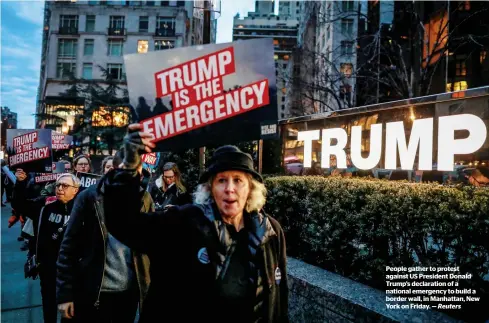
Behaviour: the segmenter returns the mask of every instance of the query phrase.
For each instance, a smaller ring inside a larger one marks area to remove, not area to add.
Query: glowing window
[[[148,51],[148,40],[138,40],[138,53],[147,53]]]

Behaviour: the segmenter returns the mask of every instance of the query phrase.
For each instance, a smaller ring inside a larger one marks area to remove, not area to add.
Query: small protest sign
[[[66,172],[65,168],[65,164],[62,162],[53,162],[52,165],[52,173],[37,173],[34,178],[35,182],[36,183],[53,182],[57,180],[60,175]]]
[[[55,150],[66,150],[70,149],[70,148],[73,138],[72,136],[66,135],[53,131],[52,134],[52,149]]]
[[[142,162],[149,165],[156,165],[159,155],[158,157],[157,153],[150,153],[142,155]]]
[[[52,169],[52,153],[51,149],[52,145],[51,130],[47,129],[33,129],[29,130],[23,129],[7,129],[7,151],[9,158],[9,166],[13,169],[20,168],[27,172],[51,173]]]
[[[154,172],[157,167],[159,163],[160,157],[160,153],[158,152],[152,152],[154,153],[149,153],[142,155],[142,158],[143,168],[151,172]]]
[[[268,122],[270,121],[262,121],[261,124],[261,139],[278,139],[279,137],[279,129],[278,124],[274,121]]]
[[[253,39],[230,43],[188,47],[148,53],[143,56],[135,54],[124,55],[130,101],[136,112],[140,123],[146,132],[152,133],[157,146],[155,151],[175,151],[204,146],[260,139],[260,120],[269,120],[277,122],[278,116],[276,97],[274,49],[272,39]]]
[[[89,173],[77,172],[76,176],[80,179],[82,189],[83,188],[87,188],[93,185],[97,184],[98,180],[103,176],[97,174]]]
[[[62,175],[62,173],[39,173],[34,177],[35,183],[38,183],[53,182],[55,181],[59,178],[58,177]]]

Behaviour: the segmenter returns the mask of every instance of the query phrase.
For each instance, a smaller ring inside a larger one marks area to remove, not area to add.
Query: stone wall
[[[293,258],[288,258],[289,311],[290,323],[326,322],[330,323],[341,322],[431,322],[444,323],[460,322],[441,313],[430,310],[404,310],[386,309],[385,292],[378,290],[325,270],[305,263]]]

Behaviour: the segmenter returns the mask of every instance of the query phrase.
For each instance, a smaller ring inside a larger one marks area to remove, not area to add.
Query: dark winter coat
[[[71,219],[68,225],[61,247],[58,260],[57,291],[57,304],[80,301],[85,306],[98,305],[106,258],[106,245],[108,234],[105,224],[104,207],[104,201],[99,191],[103,191],[103,181],[86,189],[77,197],[71,215]],[[142,304],[147,292],[150,281],[148,256],[132,250],[134,266],[140,294],[140,304]],[[153,202],[149,193],[142,189],[138,192],[137,203],[141,212],[149,212],[154,211]]]
[[[163,191],[156,183],[150,186],[150,193],[155,203],[156,210],[163,209],[167,205],[172,205],[179,206],[187,204],[192,202],[190,194],[180,191],[175,184],[171,185],[166,191]]]
[[[151,263],[151,284],[144,306],[145,310],[141,316],[141,322],[155,322],[154,317],[159,318],[159,323],[175,317],[182,322],[239,322],[241,317],[229,317],[224,315],[217,294],[217,282],[227,263],[226,235],[219,215],[215,216],[210,205],[203,206],[189,205],[171,208],[167,212],[141,213],[138,207],[137,190],[139,183],[139,176],[129,170],[115,170],[108,173],[105,180],[104,202],[107,228],[115,237],[132,248],[148,253]],[[250,302],[249,310],[254,317],[246,322],[288,322],[288,296],[285,241],[283,231],[278,222],[269,216],[254,213],[245,215],[245,227],[248,232],[248,246],[251,257],[250,268],[254,268],[256,275],[251,277],[256,288],[256,296]]]
[[[14,199],[17,211],[33,220],[34,238],[30,240],[30,252],[36,252],[37,260],[43,268],[56,270],[56,263],[62,239],[67,227],[67,225],[74,202],[74,199],[65,204],[58,200],[54,197],[40,196],[36,198],[25,198],[29,194],[27,186],[27,180],[16,182]]]

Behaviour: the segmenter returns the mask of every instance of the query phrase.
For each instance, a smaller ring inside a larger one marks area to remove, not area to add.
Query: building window
[[[350,0],[348,1],[342,1],[342,12],[349,12],[354,10],[354,2]]]
[[[155,5],[155,1],[146,1],[146,5],[149,6],[154,6]]]
[[[341,86],[340,87],[340,91],[339,96],[341,100],[347,100],[345,101],[349,104],[351,101],[351,86],[349,85],[343,85]]]
[[[123,41],[117,40],[110,40],[108,44],[108,56],[122,56],[123,50]]]
[[[342,34],[349,36],[352,36],[353,30],[353,19],[342,19],[341,22],[341,30]]]
[[[59,39],[58,42],[58,58],[76,58],[77,46],[77,40],[75,39]]]
[[[485,60],[487,55],[487,51],[483,50],[480,53],[480,63],[482,64]]]
[[[139,32],[148,32],[149,25],[148,16],[140,16],[139,19]]]
[[[353,42],[349,41],[342,41],[341,44],[341,55],[352,55],[353,53]]]
[[[88,56],[93,55],[94,49],[94,40],[92,39],[85,39],[84,42],[84,56]]]
[[[70,77],[71,76],[76,76],[76,62],[58,62],[57,67],[57,78],[61,78],[65,79]]]
[[[107,71],[111,78],[117,80],[123,80],[124,75],[123,74],[122,64],[108,64],[107,67]]]
[[[176,22],[174,17],[157,17],[156,26],[157,29],[164,30],[175,30],[175,22]]]
[[[140,6],[142,5],[142,1],[129,1],[129,5],[132,6]]]
[[[179,1],[167,1],[169,2],[169,6],[173,6],[173,7],[177,6],[177,2]]]
[[[91,32],[95,31],[95,24],[96,16],[94,15],[88,15],[86,16],[86,20],[85,31],[87,32]]]
[[[340,66],[340,72],[345,76],[349,78],[352,74],[353,66],[351,63],[342,63]]]
[[[148,40],[138,40],[138,53],[147,53],[148,51]]]
[[[78,30],[78,15],[61,15],[60,18],[60,28],[66,29],[69,30]]]
[[[456,76],[465,76],[466,74],[466,64],[465,59],[461,60],[457,60],[456,63]]]
[[[446,92],[452,92],[452,83],[447,83],[446,86]]]
[[[155,49],[156,51],[161,50],[169,49],[174,48],[174,41],[166,40],[158,40],[156,41],[155,42]]]
[[[458,81],[460,82],[455,82],[454,85],[453,89],[454,93],[456,91],[462,91],[467,90],[467,82],[465,81]]]
[[[123,29],[125,24],[125,17],[123,16],[110,16],[110,25],[109,27],[113,29]]]
[[[87,80],[91,80],[93,78],[92,73],[92,63],[84,63],[83,65],[82,78]]]
[[[125,107],[110,107],[112,108],[101,106],[97,110],[93,111],[92,118],[92,126],[95,127],[110,127],[108,126],[122,127],[126,126],[129,122],[129,116],[130,112],[129,108]]]
[[[91,5],[98,5],[99,3],[99,1],[88,1],[88,4]]]
[[[185,5],[185,1],[177,1],[177,6],[180,7],[184,7]]]

